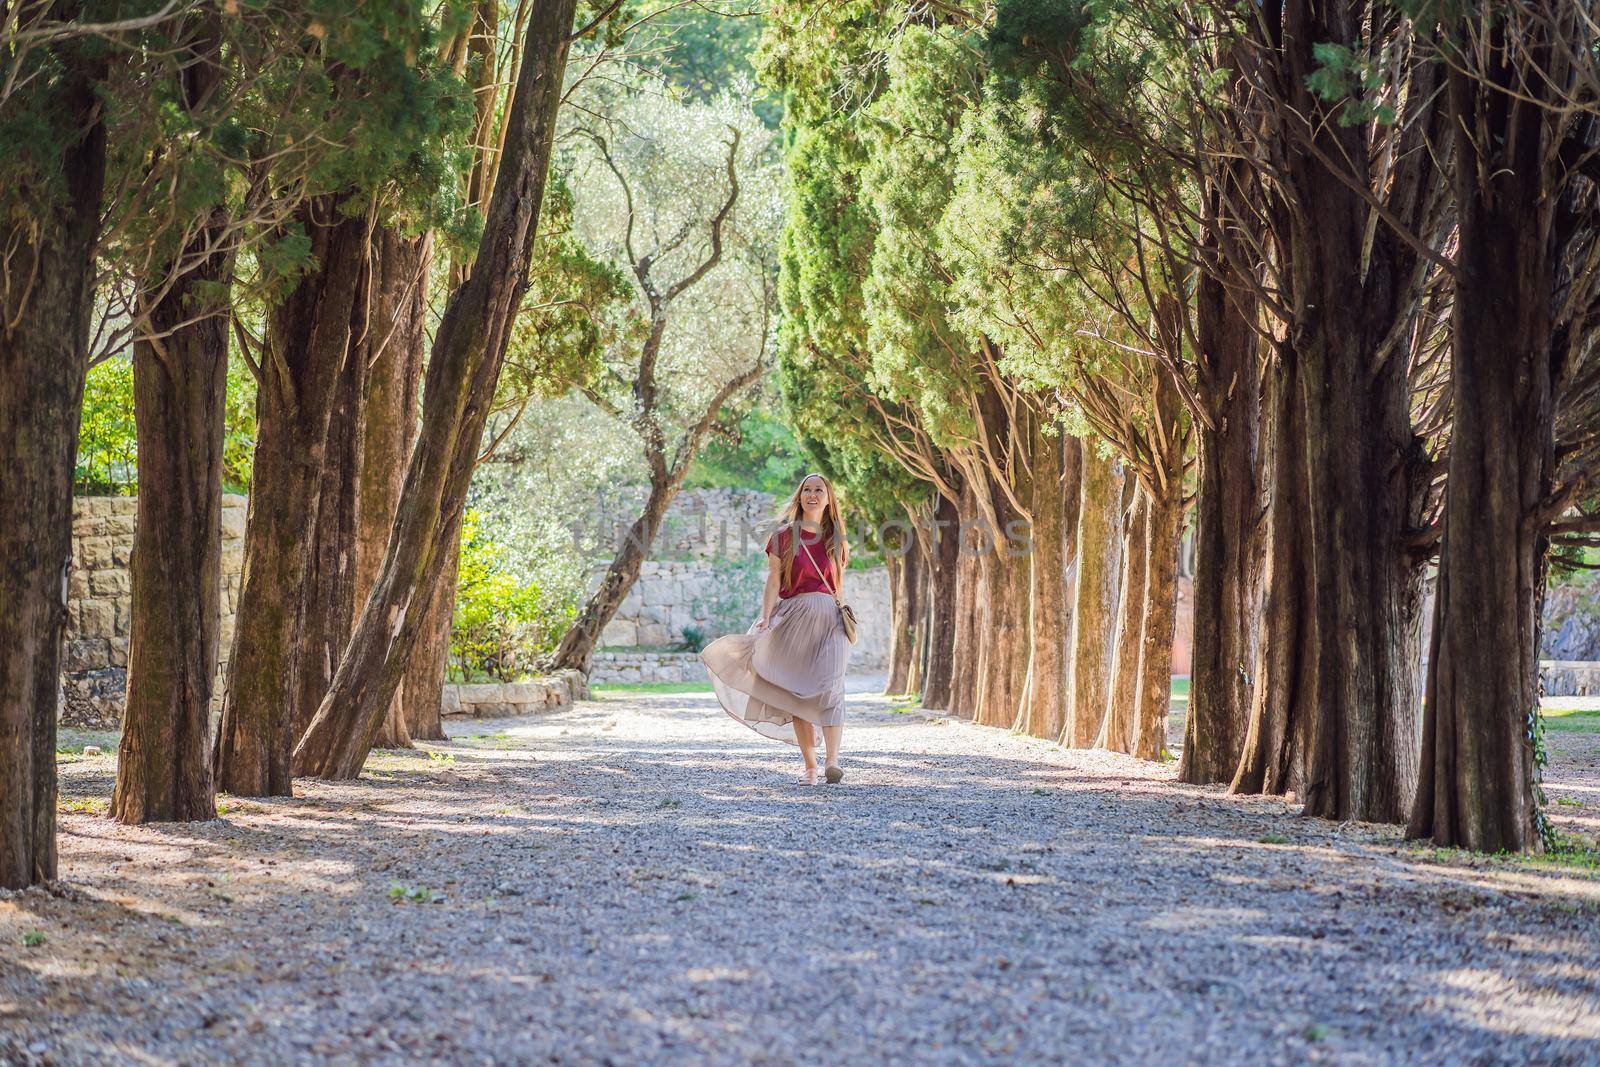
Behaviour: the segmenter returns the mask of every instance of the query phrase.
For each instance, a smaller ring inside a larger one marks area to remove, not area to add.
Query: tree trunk
[[[367,246],[367,220],[338,217],[335,196],[312,200],[300,214],[319,268],[303,275],[289,296],[269,313],[265,356],[257,403],[257,437],[244,550],[245,563],[214,763],[217,788],[242,796],[289,795],[294,701],[297,694],[296,657],[301,600],[318,517],[317,506],[328,427],[346,358],[355,297]]]
[[[1292,204],[1284,252],[1304,407],[1319,675],[1305,788],[1306,813],[1339,820],[1403,821],[1411,808],[1417,777],[1421,566],[1405,545],[1419,522],[1428,484],[1427,458],[1412,431],[1409,345],[1420,292],[1418,252],[1387,221],[1376,225],[1368,199],[1351,186],[1371,179],[1366,127],[1338,122],[1334,105],[1314,94],[1307,81],[1325,62],[1318,52],[1329,44],[1361,46],[1363,16],[1348,3],[1284,5],[1278,55],[1289,97],[1276,109],[1282,132],[1296,149],[1286,153],[1282,178]],[[1442,129],[1434,86],[1445,65],[1421,62],[1409,78],[1407,94],[1420,102],[1408,118],[1380,193],[1400,225],[1429,218],[1439,195],[1433,159],[1420,140]]]
[[[908,604],[907,609],[910,650],[905,692],[919,694],[923,691],[927,661],[929,568],[926,542],[922,537],[912,536],[905,562],[910,573],[906,582]]]
[[[1197,785],[1230,781],[1239,764],[1250,722],[1260,627],[1263,554],[1259,448],[1261,387],[1254,327],[1234,306],[1235,293],[1206,272],[1200,275],[1197,316],[1200,356],[1196,361],[1196,390],[1208,408],[1210,425],[1197,419],[1198,481],[1194,589],[1194,630],[1190,696],[1180,780]]]
[[[1144,572],[1141,673],[1135,731],[1131,753],[1141,759],[1160,760],[1165,752],[1171,701],[1173,643],[1176,627],[1179,555],[1184,517],[1182,471],[1169,482],[1171,492],[1150,498],[1145,545],[1147,556]],[[1174,410],[1177,398],[1173,392]]]
[[[891,596],[890,609],[890,636],[888,654],[888,672],[884,693],[889,694],[902,694],[906,692],[912,651],[910,605],[907,585],[911,577],[911,568],[907,566],[905,554],[899,554],[886,546],[885,559]]]
[[[407,733],[413,740],[444,740],[446,736],[442,726],[442,693],[446,678],[456,596],[460,549],[459,529],[455,538],[442,552],[436,563],[436,574],[429,579],[424,622],[418,637],[418,644],[405,675],[402,692]]]
[[[399,505],[407,461],[415,444],[422,369],[425,354],[428,281],[434,245],[430,234],[407,238],[390,227],[378,233],[373,320],[367,347],[370,351],[365,397],[363,446],[355,550],[356,605],[363,604],[376,579]],[[411,748],[413,739],[444,740],[440,714],[443,668],[441,663],[429,715],[425,704],[413,708],[404,684],[391,704],[374,743],[380,748]],[[453,589],[455,570],[454,557],[447,553],[437,564],[448,569]],[[446,652],[448,647],[449,619],[445,624]],[[448,604],[453,614],[453,595]]]
[[[1318,649],[1309,519],[1312,504],[1305,461],[1303,420],[1297,358],[1291,345],[1282,343],[1275,357],[1265,403],[1270,415],[1263,438],[1264,449],[1271,457],[1268,467],[1269,499],[1267,529],[1268,552],[1263,573],[1264,600],[1255,664],[1249,725],[1230,789],[1233,793],[1279,795],[1303,792],[1312,713],[1316,703]],[[1186,733],[1185,764],[1189,759],[1189,745],[1214,744],[1216,734],[1195,736]],[[1225,751],[1208,748],[1205,767],[1217,767],[1226,757]]]
[[[1453,423],[1424,722],[1420,785],[1407,836],[1485,852],[1543,850],[1532,738],[1538,698],[1539,636],[1547,536],[1543,511],[1554,482],[1553,302],[1557,299],[1557,257],[1550,238],[1544,153],[1551,121],[1537,101],[1516,98],[1513,89],[1555,90],[1505,63],[1504,28],[1487,31],[1486,84],[1453,67],[1448,82],[1455,137],[1459,245],[1452,329]]]
[[[592,665],[592,655],[601,634],[622,604],[637,579],[642,563],[647,557],[666,512],[678,492],[676,484],[652,484],[643,511],[630,527],[619,550],[597,588],[592,592],[577,619],[558,645],[553,657],[553,666],[557,669],[578,669],[588,675]]]
[[[928,663],[921,701],[922,707],[939,710],[950,708],[952,699],[952,673],[956,651],[956,622],[959,604],[957,581],[959,561],[959,521],[956,502],[941,495],[935,508],[929,558],[929,603]]]
[[[1094,444],[1084,444],[1082,490],[1076,541],[1078,553],[1073,606],[1073,639],[1070,695],[1062,742],[1069,747],[1086,748],[1095,745],[1110,695],[1121,559],[1121,507],[1123,496],[1123,473],[1120,461],[1102,457]]]
[[[151,291],[170,280],[170,287],[147,310],[151,337],[136,338],[133,347],[134,404],[139,472],[138,512],[131,563],[132,612],[126,693],[111,814],[120,822],[208,820],[216,816],[210,761],[210,711],[218,664],[221,596],[221,482],[229,340],[226,287],[231,281],[231,255],[222,246],[228,216],[219,207],[182,253],[186,257],[205,256],[177,279],[168,277],[178,264],[167,264],[158,277],[147,280]],[[220,24],[214,8],[200,14],[196,34],[177,84],[184,107],[191,112],[205,105],[222,80]]]
[[[985,607],[987,602],[986,571],[981,562],[983,552],[977,505],[970,479],[964,479],[958,506],[956,577],[956,605],[952,657],[951,693],[948,708],[952,717],[973,719],[977,699],[981,635],[986,619]]]
[[[368,377],[364,339],[368,333],[367,310],[371,300],[369,263],[377,244],[359,268],[359,280],[351,279],[360,297],[353,302],[348,351],[334,393],[315,492],[314,516],[298,609],[297,636],[290,654],[294,658],[291,747],[302,736],[327,689],[351,628],[358,601],[354,570],[364,426],[363,410]]]
[[[1043,432],[1045,419],[1037,419],[1032,450],[1032,545],[1029,596],[1029,629],[1032,645],[1031,671],[1026,704],[1015,728],[1031,735],[1053,740],[1061,736],[1067,699],[1067,633],[1068,627],[1066,510],[1062,499],[1069,493],[1076,497],[1079,490],[1074,470],[1070,479],[1066,461],[1066,442],[1072,439],[1058,429],[1052,437]]]
[[[453,295],[437,331],[428,369],[420,437],[414,449],[384,562],[324,702],[295,752],[296,765],[304,774],[351,779],[359,774],[376,733],[405,674],[427,612],[424,598],[437,554],[454,541],[509,337],[511,324],[527,286],[529,259],[544,191],[571,31],[575,0],[553,0],[530,15],[523,62],[508,113],[504,155],[478,252],[467,280]]]
[[[1133,490],[1124,509],[1121,536],[1122,568],[1119,582],[1121,593],[1116,619],[1112,676],[1106,708],[1094,747],[1132,754],[1138,732],[1138,714],[1140,706],[1141,657],[1144,650],[1143,632],[1150,605],[1146,598],[1146,572],[1151,512],[1149,495],[1130,476],[1125,483]]]
[[[19,888],[56,877],[55,809],[56,803],[55,736],[68,579],[72,562],[71,499],[93,297],[93,247],[97,238],[106,164],[106,138],[97,91],[107,65],[102,51],[98,59],[83,61],[69,53],[50,93],[61,123],[60,190],[12,189],[1,193],[19,209],[35,197],[49,200],[48,208],[30,218],[0,220],[0,243],[10,251],[0,294],[0,472],[0,635],[0,888]],[[54,50],[42,44],[24,70],[37,78]],[[76,17],[74,4],[58,12],[63,20]]]
[[[226,297],[215,294],[231,278],[231,255],[218,249],[176,281],[148,314],[155,340],[137,338],[133,347],[134,397],[139,473],[138,513],[132,556],[132,613],[126,697],[111,814],[122,823],[207,820],[216,817],[210,759],[210,714],[219,654],[221,562],[221,481],[229,336]],[[220,210],[184,253],[197,256],[216,241],[225,221]]]

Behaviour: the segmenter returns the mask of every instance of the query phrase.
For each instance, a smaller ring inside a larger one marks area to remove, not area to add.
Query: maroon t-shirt
[[[832,593],[829,583],[837,584],[833,563],[820,534],[805,534],[797,547],[789,584],[780,587],[780,599],[786,599],[802,593],[817,592]],[[784,526],[767,539],[766,552],[780,560],[791,535],[792,526]]]

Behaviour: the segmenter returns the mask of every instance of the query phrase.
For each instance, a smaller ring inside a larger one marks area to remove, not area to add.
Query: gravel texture
[[[1175,785],[1172,765],[1076,751],[940,718],[861,692],[849,698],[843,785],[804,787],[794,749],[761,739],[717,710],[709,693],[608,695],[544,717],[451,724],[452,740],[417,753],[379,753],[358,783],[298,782],[293,800],[226,799],[215,823],[122,828],[93,810],[109,792],[115,749],[64,763],[62,837],[62,885],[0,897],[0,1063],[696,1064],[1337,1063],[1600,1064],[1600,884],[1591,870],[1440,853],[1401,842],[1396,829],[1303,820],[1285,803]],[[1558,809],[1569,830],[1592,829],[1600,806],[1600,735],[1562,735],[1553,746],[1552,789],[1576,801]]]

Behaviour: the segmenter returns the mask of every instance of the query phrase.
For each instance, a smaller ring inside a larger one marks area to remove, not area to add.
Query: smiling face
[[[813,522],[820,521],[828,502],[829,492],[826,483],[819,476],[809,476],[803,483],[800,490],[800,502],[802,514],[805,519]]]

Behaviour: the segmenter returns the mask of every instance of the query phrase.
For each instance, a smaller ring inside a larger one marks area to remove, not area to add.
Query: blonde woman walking
[[[837,763],[843,726],[843,679],[850,646],[842,624],[840,579],[849,556],[839,505],[829,482],[819,473],[807,474],[780,516],[782,524],[765,544],[769,563],[760,616],[745,634],[728,635],[711,642],[700,653],[721,706],[729,715],[767,737],[797,745],[804,761],[803,782],[811,786],[817,783],[816,732],[821,729],[825,754],[824,777],[829,784],[839,783],[844,773]]]

